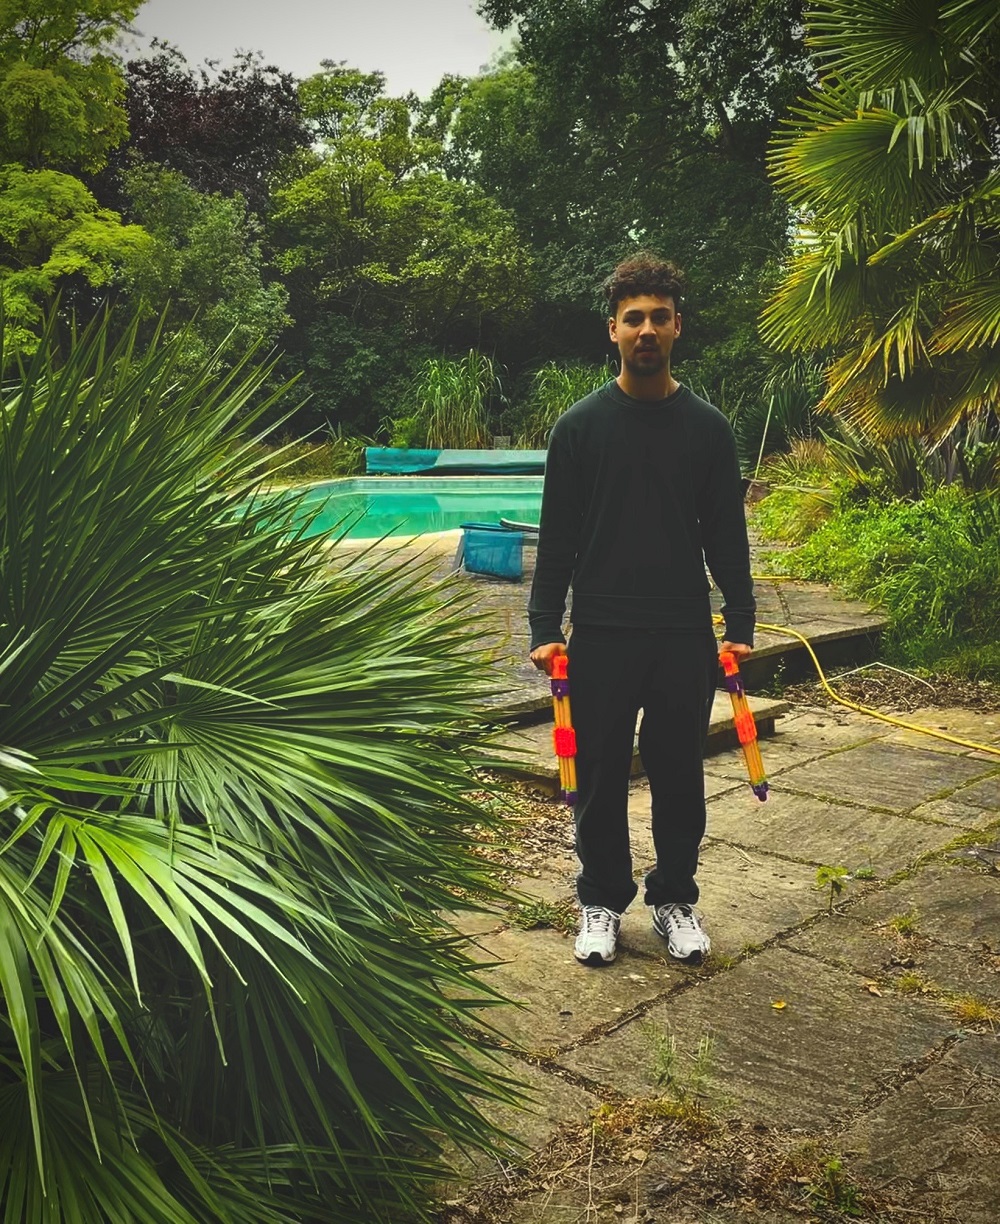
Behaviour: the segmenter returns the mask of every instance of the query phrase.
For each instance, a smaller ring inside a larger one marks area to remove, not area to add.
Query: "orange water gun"
[[[769,788],[758,744],[756,725],[748,703],[735,655],[728,651],[722,651],[719,657],[725,676],[725,686],[730,695],[734,714],[734,723],[749,775],[751,787],[758,799],[766,801]]]
[[[571,717],[568,674],[568,655],[558,654],[552,657],[550,674],[555,723],[553,731],[553,743],[559,766],[559,774],[562,800],[571,805],[575,804],[577,799],[576,758],[576,739]]]

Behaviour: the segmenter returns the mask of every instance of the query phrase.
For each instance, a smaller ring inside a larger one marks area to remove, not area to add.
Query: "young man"
[[[755,611],[741,480],[733,433],[724,415],[672,378],[671,350],[681,331],[680,287],[674,266],[644,252],[619,265],[604,286],[610,310],[609,333],[621,356],[621,374],[564,412],[553,428],[548,447],[535,575],[530,596],[531,660],[548,672],[553,655],[568,652],[561,628],[568,589],[572,585],[570,682],[577,751],[576,849],[580,864],[577,887],[582,919],[574,954],[583,964],[602,965],[614,960],[622,913],[636,896],[628,831],[628,789],[636,719],[642,709],[639,748],[650,786],[656,864],[645,878],[645,901],[672,957],[699,964],[711,945],[693,908],[699,894],[695,878],[706,819],[702,757],[717,676],[719,648],[743,657],[751,654]],[[725,640],[718,648],[712,628],[705,562],[724,597]]]

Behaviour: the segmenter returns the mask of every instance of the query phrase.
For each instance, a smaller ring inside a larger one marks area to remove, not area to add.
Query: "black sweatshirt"
[[[573,587],[572,618],[574,624],[695,632],[710,630],[711,616],[705,562],[723,595],[727,640],[752,645],[755,609],[740,472],[732,429],[721,412],[682,385],[663,401],[641,401],[628,396],[611,380],[563,413],[551,432],[546,462],[536,566],[529,604],[532,649],[544,643],[565,641],[561,628],[568,588]]]

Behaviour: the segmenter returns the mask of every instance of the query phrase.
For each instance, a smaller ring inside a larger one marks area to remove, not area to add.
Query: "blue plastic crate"
[[[523,577],[523,532],[477,526],[464,528],[463,539],[463,563],[466,571],[518,581]]]

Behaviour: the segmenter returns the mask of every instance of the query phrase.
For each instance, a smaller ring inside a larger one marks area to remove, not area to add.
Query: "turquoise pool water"
[[[307,491],[298,512],[305,517],[315,515],[307,534],[314,535],[340,532],[349,521],[348,539],[373,539],[387,535],[410,536],[457,529],[464,521],[497,522],[501,517],[518,521],[538,523],[543,477],[522,476],[492,477],[367,477],[325,482]]]

